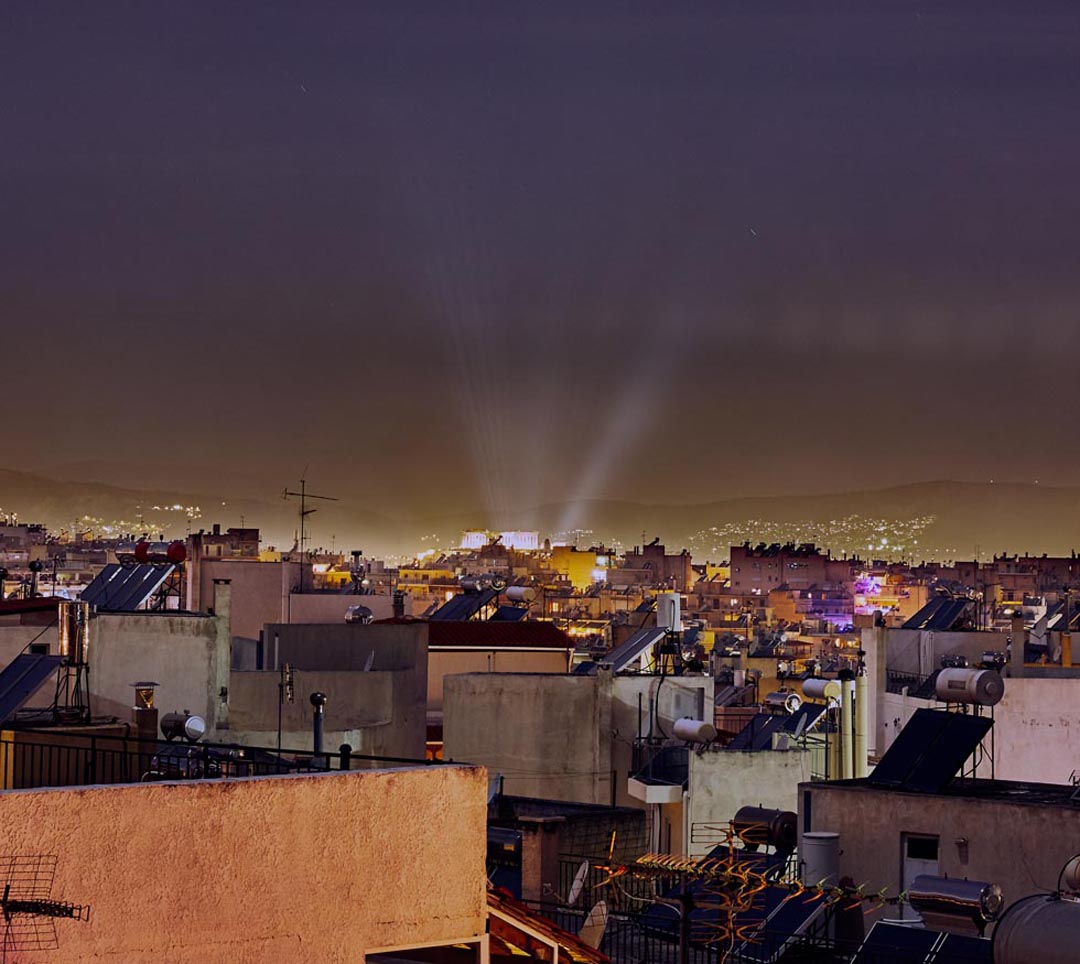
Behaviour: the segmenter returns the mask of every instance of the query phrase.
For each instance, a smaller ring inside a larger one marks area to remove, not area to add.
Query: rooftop
[[[872,792],[924,797],[945,797],[975,800],[990,800],[1003,803],[1044,807],[1051,806],[1072,809],[1080,809],[1080,787],[1069,785],[1046,784],[1021,781],[970,779],[957,779],[941,789],[931,793],[884,786],[872,783],[870,779],[815,781],[800,786],[852,792]]]

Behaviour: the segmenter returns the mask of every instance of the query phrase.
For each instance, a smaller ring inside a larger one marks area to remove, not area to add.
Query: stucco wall
[[[696,716],[703,711],[706,720],[712,722],[714,681],[711,677],[694,676],[678,677],[638,676],[629,675],[612,677],[612,712],[610,726],[605,730],[611,743],[611,767],[616,775],[616,801],[619,805],[641,807],[643,802],[629,795],[627,788],[628,779],[632,774],[632,747],[634,738],[650,736],[650,715],[652,715],[652,736],[669,736],[675,720],[684,715]]]
[[[282,705],[282,745],[291,749],[312,749],[312,709],[309,696],[320,691],[328,697],[324,713],[324,748],[335,752],[342,743],[348,743],[356,753],[418,759],[424,758],[426,737],[425,708],[415,677],[423,678],[422,666],[411,670],[361,671],[295,671],[294,676],[294,702]],[[230,740],[264,746],[276,746],[280,674],[276,672],[234,672],[230,675]]]
[[[477,938],[485,929],[486,776],[480,768],[442,767],[311,776],[0,793],[0,813],[5,855],[56,854],[58,862],[53,899],[92,905],[90,922],[58,921],[59,949],[48,954],[49,962],[104,960],[139,962],[359,962],[373,948]]]
[[[567,657],[565,651],[549,652],[533,652],[513,650],[494,650],[478,649],[466,651],[458,651],[434,649],[429,652],[428,709],[436,714],[443,709],[444,695],[444,678],[450,675],[487,672],[500,673],[565,673],[567,666]]]
[[[449,676],[445,678],[444,729],[444,757],[483,765],[502,774],[507,794],[602,804],[611,802],[611,674],[592,676],[484,673]]]
[[[1001,884],[1007,903],[1040,890],[1053,890],[1062,865],[1076,850],[1076,840],[1080,839],[1080,809],[1015,804],[1010,802],[902,793],[867,788],[823,787],[819,784],[800,788],[800,837],[806,830],[838,832],[840,836],[840,874],[851,876],[869,894],[887,886],[889,896],[896,896],[900,887],[902,833],[939,835],[939,874]],[[806,824],[807,793],[811,796],[809,828]]]
[[[300,563],[264,563],[252,560],[204,559],[189,567],[189,584],[197,582],[196,594],[189,600],[189,608],[206,611],[215,606],[214,579],[227,579],[231,581],[233,592],[233,616],[232,631],[234,635],[255,639],[265,623],[279,621],[287,622],[291,620],[291,588],[299,583]]]
[[[149,613],[120,614],[100,614],[91,619],[89,649],[91,706],[95,715],[114,715],[126,720],[130,715],[134,692],[130,684],[138,680],[152,680],[160,683],[154,701],[162,713],[186,710],[205,718],[211,727],[222,715],[217,697],[220,686],[228,684],[228,656],[227,631],[214,617]],[[225,676],[218,680],[222,668]]]
[[[1066,784],[1074,773],[1080,773],[1080,679],[1050,679],[1006,678],[1004,697],[994,709],[993,743],[995,755],[995,776],[1000,779]],[[883,692],[880,703],[887,748],[917,708],[940,708],[940,704]],[[990,778],[990,767],[984,764],[979,771],[979,776]]]
[[[689,754],[689,830],[691,855],[703,855],[722,840],[709,841],[719,835],[715,831],[710,834],[706,826],[725,828],[742,806],[760,806],[798,812],[798,786],[811,778],[811,752],[801,750],[788,751],[734,752],[721,751]]]

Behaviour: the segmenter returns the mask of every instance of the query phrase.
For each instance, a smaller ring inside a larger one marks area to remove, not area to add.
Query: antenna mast
[[[303,567],[307,537],[306,532],[306,518],[318,510],[314,508],[308,508],[308,500],[315,499],[327,501],[340,501],[335,497],[308,493],[306,489],[306,479],[300,478],[300,492],[290,490],[286,487],[282,497],[287,500],[291,497],[300,498],[299,519],[300,524],[299,545],[302,566],[301,573],[301,583],[300,587],[302,593],[304,586],[304,571]]]

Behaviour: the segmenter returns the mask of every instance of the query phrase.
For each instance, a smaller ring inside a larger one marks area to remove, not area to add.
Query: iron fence
[[[651,926],[645,911],[610,911],[606,928],[599,948],[615,964],[770,964],[781,960],[786,964],[850,964],[858,951],[858,964],[922,964],[927,958],[927,952],[880,947],[859,947],[861,941],[839,941],[829,936],[831,929],[826,923],[807,933],[789,934],[768,930],[745,939],[731,935],[706,943],[694,940],[682,949],[674,933],[663,934]],[[590,909],[587,903],[573,908],[547,903],[525,902],[535,911],[570,933],[578,934]],[[984,964],[989,960],[990,944],[978,941],[979,947],[952,947],[932,957],[936,964]]]
[[[0,733],[0,789],[26,789],[50,787],[132,783],[159,780],[215,779],[400,766],[441,765],[443,761],[373,756],[353,753],[346,744],[336,752],[316,754],[310,751],[282,750],[233,744],[152,740],[114,735],[87,734],[76,729],[60,730],[9,729]]]

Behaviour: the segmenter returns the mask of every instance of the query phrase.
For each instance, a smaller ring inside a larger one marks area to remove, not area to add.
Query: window
[[[921,860],[936,861],[938,857],[939,837],[907,835],[906,840],[906,858],[914,860]]]

